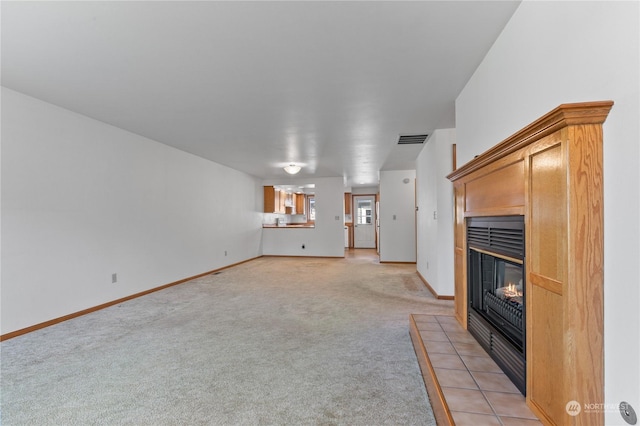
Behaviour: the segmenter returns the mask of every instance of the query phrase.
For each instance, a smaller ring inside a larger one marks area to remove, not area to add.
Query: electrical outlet
[[[112,276],[112,283],[117,283],[118,279],[117,277],[117,273],[113,273]]]
[[[225,256],[227,256],[227,250],[225,250],[224,253]]]

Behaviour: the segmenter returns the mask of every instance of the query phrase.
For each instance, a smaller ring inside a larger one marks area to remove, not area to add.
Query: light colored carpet
[[[1,419],[3,425],[435,425],[408,332],[408,316],[412,313],[452,314],[452,302],[435,300],[415,274],[415,265],[379,264],[370,256],[339,259],[296,258],[262,258],[38,331],[1,343]]]

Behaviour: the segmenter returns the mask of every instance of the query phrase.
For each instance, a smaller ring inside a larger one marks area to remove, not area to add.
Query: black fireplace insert
[[[468,268],[468,330],[510,378],[522,393],[525,394],[526,384],[525,333],[526,328],[524,263],[525,259],[524,216],[503,216],[501,217],[479,217],[469,218],[467,222]]]

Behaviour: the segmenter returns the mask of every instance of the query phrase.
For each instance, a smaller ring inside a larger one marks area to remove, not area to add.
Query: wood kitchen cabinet
[[[287,194],[285,192],[281,191],[279,191],[279,208],[277,212],[280,213],[285,213],[286,205],[286,198]]]
[[[287,193],[278,189],[273,186],[264,186],[264,213],[289,214],[296,214],[301,215],[305,214],[306,206],[306,198],[304,194],[299,194]]]
[[[273,186],[264,186],[264,195],[263,199],[264,207],[263,209],[264,213],[275,213],[275,190]]]
[[[285,213],[285,206],[284,208],[285,201],[284,199],[286,194],[284,194],[279,190],[271,186],[264,186],[264,213]]]
[[[305,214],[305,208],[306,204],[305,195],[303,194],[295,194],[296,215],[297,214],[301,215]]]
[[[352,193],[345,193],[344,196],[344,214],[347,215],[351,215],[352,206]]]

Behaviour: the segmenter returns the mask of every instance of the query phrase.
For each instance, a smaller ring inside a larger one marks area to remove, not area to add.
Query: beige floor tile
[[[429,359],[431,363],[434,368],[445,368],[450,369],[467,370],[464,364],[458,355],[434,353],[429,355]]]
[[[453,324],[460,324],[454,316],[445,316],[439,315],[435,317],[437,318],[437,319],[440,324],[450,323]]]
[[[416,323],[432,366],[456,425],[488,426],[492,425],[513,426],[527,426],[542,425],[526,405],[524,397],[475,339],[472,335],[462,328],[454,317],[425,315]],[[423,380],[432,380],[430,376]]]
[[[467,333],[467,332],[460,324],[456,322],[457,323],[443,322],[445,323],[441,323],[441,327],[446,331],[451,332],[463,333]]]
[[[501,426],[501,424],[497,417],[493,415],[489,415],[473,413],[463,412],[451,411],[451,414],[455,422],[456,426]]]
[[[446,369],[440,368],[434,368],[438,382],[440,386],[449,387],[454,387],[470,389],[479,389],[475,381],[469,372],[465,370]]]
[[[448,406],[450,411],[456,411],[472,413],[487,414],[494,414],[492,409],[479,390],[464,389],[458,388],[441,387]]]
[[[453,345],[458,353],[458,354],[462,355],[477,356],[482,356],[487,357],[489,356],[479,343],[475,342],[471,343],[459,342],[453,342]]]
[[[466,366],[470,371],[491,372],[498,373],[502,371],[498,365],[491,358],[487,357],[470,356],[466,355],[461,355],[461,358]]]
[[[540,426],[543,424],[539,420],[511,417],[506,417],[502,416],[498,418],[500,418],[502,425],[507,426]]]
[[[441,325],[435,322],[419,322],[421,323],[416,323],[417,329],[420,331],[434,331],[443,332],[443,329]]]
[[[526,405],[524,397],[520,394],[497,392],[492,392],[486,391],[484,394],[498,416],[518,417],[520,418],[537,419],[537,418]]]
[[[476,339],[470,334],[467,332],[458,332],[446,331],[445,329],[445,334],[446,334],[450,341],[454,342],[469,343],[477,343]]]
[[[521,395],[520,391],[516,387],[504,373],[496,373],[472,371],[471,373],[481,390],[488,391],[495,391],[509,393],[513,393]]]
[[[419,333],[423,341],[423,342],[432,341],[441,341],[448,342],[449,340],[447,336],[444,332],[440,331],[430,331],[426,330],[424,331],[419,331]]]
[[[437,317],[435,315],[417,314],[412,314],[413,319],[416,323],[429,322],[438,323]]]
[[[423,342],[423,343],[428,354],[430,355],[433,353],[439,353],[455,355],[457,354],[456,350],[450,342],[435,341]]]

